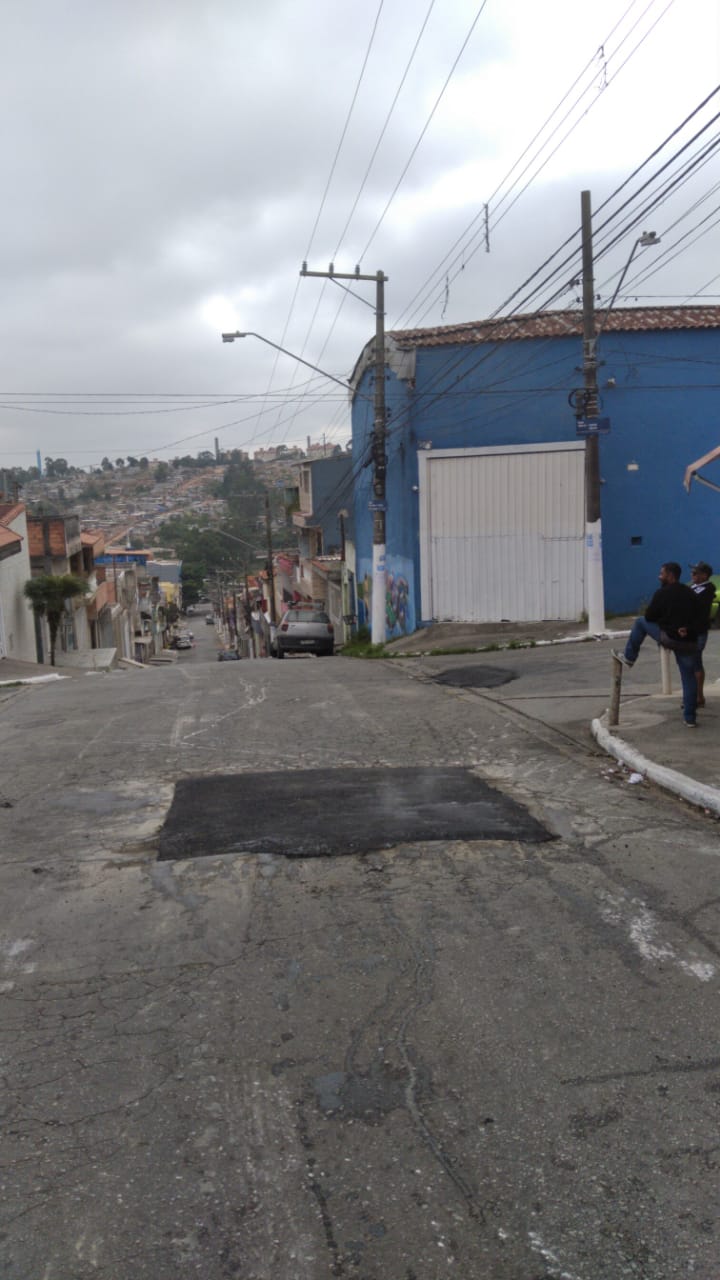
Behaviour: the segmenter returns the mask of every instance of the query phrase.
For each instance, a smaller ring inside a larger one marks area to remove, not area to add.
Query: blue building
[[[584,465],[585,446],[571,402],[573,389],[582,387],[582,315],[578,312],[549,312],[482,322],[386,334],[387,476],[387,635],[407,633],[432,620],[485,621],[581,618],[586,607]],[[720,562],[720,503],[713,492],[695,486],[689,495],[682,484],[687,465],[720,443],[720,307],[691,306],[621,309],[607,315],[598,344],[601,414],[610,424],[600,443],[605,609],[610,613],[633,612],[652,592],[663,560]],[[368,342],[354,370],[353,435],[355,558],[361,621],[368,621],[372,573],[371,452],[374,342]]]

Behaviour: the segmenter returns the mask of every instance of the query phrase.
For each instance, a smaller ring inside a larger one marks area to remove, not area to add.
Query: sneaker
[[[697,729],[697,724],[696,720],[689,721],[684,721],[685,727],[690,728]]]
[[[624,652],[612,648],[611,652],[612,656],[628,669],[632,668],[635,663],[627,658]]]

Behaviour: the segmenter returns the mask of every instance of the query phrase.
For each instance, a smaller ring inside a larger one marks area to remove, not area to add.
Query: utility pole
[[[268,573],[270,604],[270,615],[273,626],[277,623],[275,596],[273,556],[271,522],[271,517],[269,497],[266,491],[265,498],[265,516],[267,543],[268,567]]]
[[[372,485],[373,497],[370,506],[373,513],[373,562],[372,585],[371,638],[373,644],[383,644],[386,637],[386,476],[387,463],[386,440],[385,367],[384,300],[384,284],[388,280],[381,269],[373,275],[362,275],[357,267],[354,273],[337,273],[331,263],[327,272],[309,271],[304,262],[300,275],[340,280],[361,281],[374,281],[376,286],[375,314],[376,318],[374,412],[372,449],[373,475]]]
[[[605,630],[604,585],[602,555],[601,488],[598,424],[599,404],[597,369],[597,341],[594,306],[594,272],[592,230],[591,192],[583,191],[581,195],[583,332],[583,415],[587,428],[585,442],[585,509],[586,589],[588,620],[588,629],[591,634],[602,634]]]

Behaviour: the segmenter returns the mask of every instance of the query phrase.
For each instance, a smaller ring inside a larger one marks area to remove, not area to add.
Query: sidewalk
[[[75,669],[67,670],[42,664],[19,661],[13,659],[3,658],[0,662],[0,687],[21,683],[34,682],[67,676],[76,676],[82,673]]]
[[[431,676],[442,668],[474,662],[513,670],[513,682],[484,690],[484,695],[557,728],[583,735],[588,728],[602,749],[650,781],[694,804],[720,815],[720,779],[717,766],[720,753],[720,635],[712,630],[704,656],[706,706],[698,711],[698,730],[688,730],[682,721],[679,671],[671,658],[672,694],[662,695],[659,648],[647,640],[634,670],[623,670],[620,724],[611,730],[606,725],[612,678],[611,648],[622,648],[633,617],[611,619],[606,637],[590,638],[585,624],[548,622],[524,624],[437,624],[387,644],[389,654],[418,657]]]
[[[53,666],[46,664],[26,662],[3,657],[0,661],[0,695],[4,689],[11,689],[20,684],[29,685],[64,679],[76,679],[91,675],[108,672],[105,665],[95,668],[71,663]],[[107,653],[107,650],[93,651],[102,654]]]

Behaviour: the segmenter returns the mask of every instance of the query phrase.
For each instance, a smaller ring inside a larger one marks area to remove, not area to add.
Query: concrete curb
[[[0,688],[13,686],[47,682],[49,681],[69,679],[69,677],[59,674],[48,674],[44,675],[31,677],[25,676],[20,676],[6,680],[0,680]]]
[[[591,731],[599,746],[609,754],[635,771],[642,774],[655,784],[674,793],[689,803],[720,816],[720,790],[699,782],[675,770],[659,765],[648,759],[621,738],[609,731],[606,721],[607,711],[602,717],[593,719],[591,723]]]
[[[597,642],[613,639],[622,639],[630,634],[629,629],[599,633],[584,632],[580,634],[546,639],[534,639],[534,638],[492,642],[474,647],[464,645],[456,651],[446,646],[433,649],[389,649],[386,645],[385,660],[397,657],[413,657],[452,656],[453,652],[464,653],[468,655],[547,647],[567,644]]]

